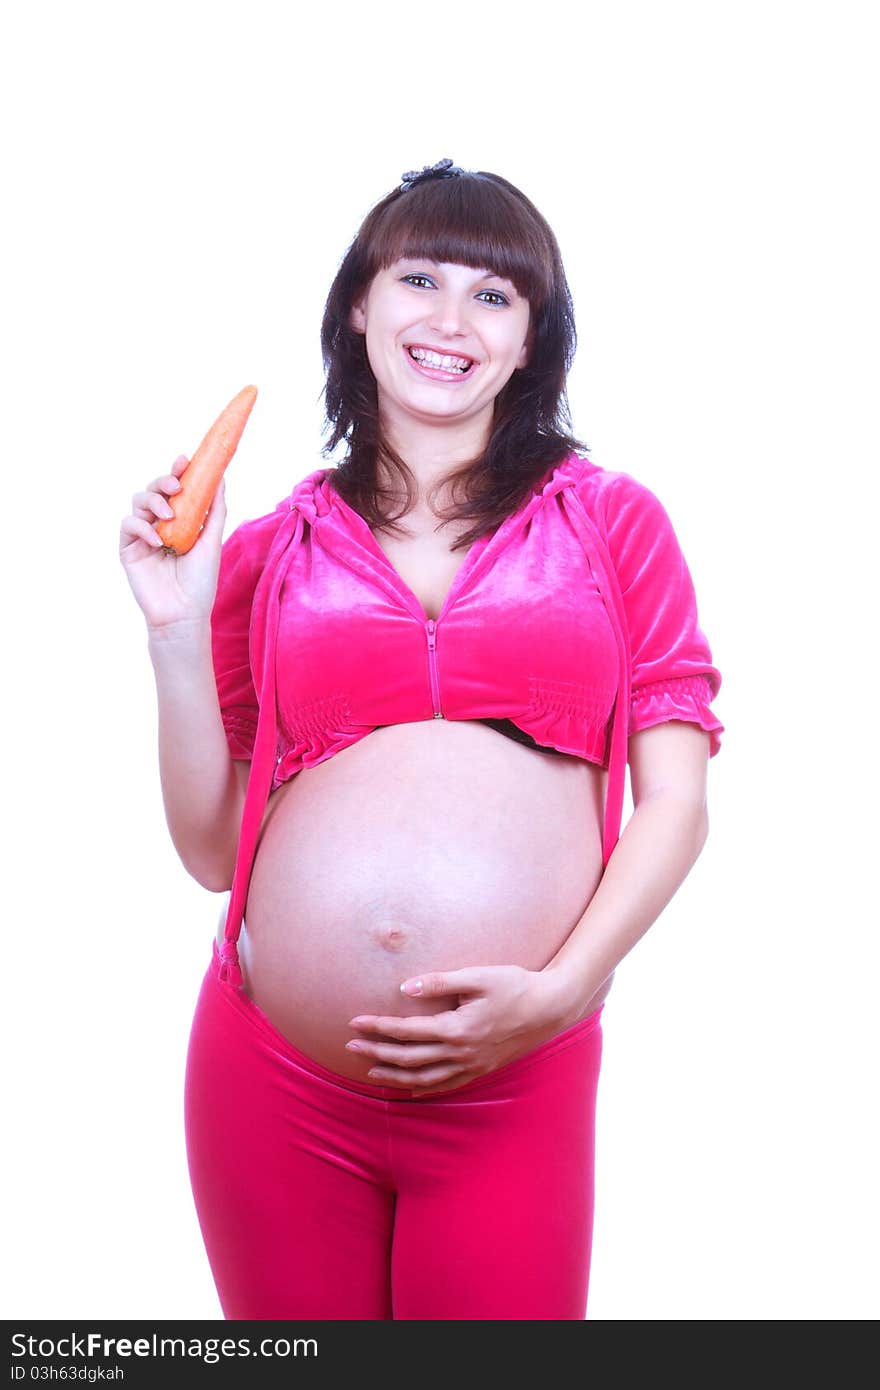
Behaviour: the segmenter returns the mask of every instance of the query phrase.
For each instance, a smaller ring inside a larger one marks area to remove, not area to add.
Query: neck
[[[413,474],[419,491],[419,502],[423,503],[429,490],[464,463],[480,455],[485,448],[489,437],[487,424],[478,420],[455,421],[445,425],[434,420],[422,422],[411,418],[401,422],[386,418],[383,422],[386,435],[391,445]],[[436,504],[443,507],[451,500],[442,489]],[[388,477],[379,480],[388,482],[392,480]]]

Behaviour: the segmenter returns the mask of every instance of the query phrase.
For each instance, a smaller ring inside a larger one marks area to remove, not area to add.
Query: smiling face
[[[380,412],[384,421],[403,437],[413,425],[461,425],[484,440],[489,438],[495,398],[516,370],[528,361],[530,312],[528,301],[518,294],[512,282],[485,271],[458,264],[437,263],[424,258],[405,258],[378,272],[364,297],[351,309],[351,328],[365,336],[368,361],[376,379]]]

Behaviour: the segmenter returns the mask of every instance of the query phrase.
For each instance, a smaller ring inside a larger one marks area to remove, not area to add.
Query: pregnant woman
[[[226,512],[222,483],[193,550],[176,558],[159,547],[154,522],[171,515],[186,457],[136,495],[120,532],[120,556],[146,620],[158,694],[160,767],[169,832],[185,867],[207,890],[229,893],[195,1010],[186,1067],[184,1128],[196,1211],[226,1319],[584,1319],[586,1315],[593,1217],[594,1123],[602,1041],[600,1017],[616,966],[652,924],[690,871],[707,837],[706,767],[724,729],[709,707],[722,681],[698,622],[694,586],[667,513],[647,485],[592,463],[570,429],[565,386],[576,343],[571,302],[555,235],[530,200],[501,176],[458,169],[449,159],[409,175],[371,210],[341,263],[326,304],[322,330],[330,452],[344,440],[344,462],[312,472],[270,511],[222,537]],[[627,763],[635,810],[620,834]]]

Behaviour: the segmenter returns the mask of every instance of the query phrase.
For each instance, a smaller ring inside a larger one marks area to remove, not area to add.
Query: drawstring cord
[[[622,596],[614,567],[604,541],[587,513],[582,500],[573,487],[568,495],[575,502],[569,514],[581,540],[613,629],[618,649],[619,671],[618,689],[615,700],[608,763],[608,777],[603,834],[603,870],[608,863],[620,836],[627,764],[631,673],[631,655],[627,621]]]
[[[262,667],[254,673],[259,683],[259,713],[252,760],[247,787],[231,894],[220,953],[220,979],[240,988],[243,982],[237,946],[257,840],[274,773],[277,732],[276,719],[276,643],[280,610],[280,594],[286,573],[303,533],[305,521],[301,512],[292,505],[273,543],[255,594],[253,608],[252,654],[262,651]],[[257,600],[263,585],[269,590],[265,604]]]
[[[235,940],[225,938],[219,950],[221,964],[219,974],[220,979],[231,984],[236,988],[240,988],[243,982],[243,977],[240,967],[239,956]]]

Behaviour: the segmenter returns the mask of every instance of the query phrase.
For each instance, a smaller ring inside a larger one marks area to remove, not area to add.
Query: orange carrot
[[[180,490],[173,494],[172,504],[175,515],[171,518],[160,520],[155,528],[163,542],[166,554],[184,555],[193,547],[199,535],[223,475],[237,448],[257,395],[256,386],[247,386],[229,403],[214,422],[180,477]]]

